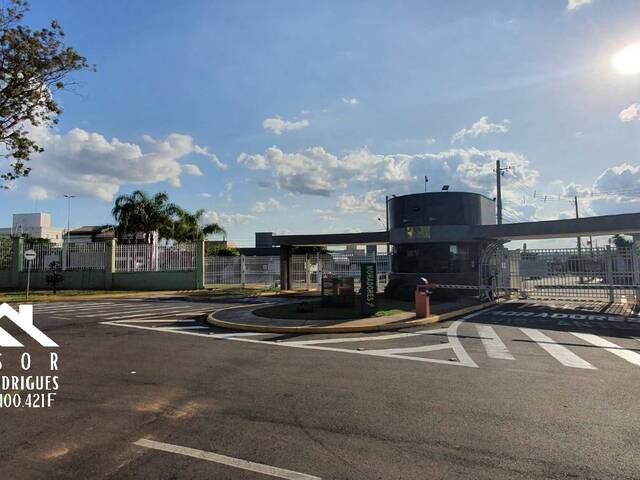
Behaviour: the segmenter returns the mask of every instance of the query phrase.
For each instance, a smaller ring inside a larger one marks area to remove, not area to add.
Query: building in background
[[[13,221],[11,227],[4,228],[0,228],[0,236],[27,236],[37,238],[49,239],[54,243],[62,243],[65,229],[51,226],[51,214],[40,212],[38,213],[23,213],[13,214]]]

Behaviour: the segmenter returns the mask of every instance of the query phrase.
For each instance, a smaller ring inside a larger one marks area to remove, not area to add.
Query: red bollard
[[[430,314],[430,301],[429,297],[430,293],[427,289],[427,285],[416,285],[415,296],[415,300],[416,318],[427,318]]]

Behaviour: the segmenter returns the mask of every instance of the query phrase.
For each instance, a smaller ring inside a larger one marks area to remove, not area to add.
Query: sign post
[[[36,257],[37,255],[35,251],[31,249],[24,251],[24,257],[27,262],[28,266],[28,271],[26,291],[26,300],[28,301],[29,296],[30,282],[30,275],[32,262]]]
[[[364,314],[370,315],[376,312],[377,308],[376,298],[377,290],[377,280],[376,263],[363,263],[361,266],[361,286],[360,290],[361,300],[361,313]]]

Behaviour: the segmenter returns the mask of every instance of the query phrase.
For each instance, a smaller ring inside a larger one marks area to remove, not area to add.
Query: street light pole
[[[63,250],[66,250],[66,267],[68,267],[70,258],[69,250],[70,242],[70,209],[71,199],[76,197],[75,195],[65,194],[64,196],[67,200],[68,205],[67,218],[67,235],[66,248]]]

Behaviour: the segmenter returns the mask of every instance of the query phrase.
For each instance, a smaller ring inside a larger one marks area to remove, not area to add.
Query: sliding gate
[[[488,246],[482,258],[480,269],[480,283],[488,287],[495,296],[515,296],[519,298],[571,300],[586,300],[634,303],[640,291],[640,265],[638,251],[635,247],[617,247],[545,249],[507,250],[500,242]]]

